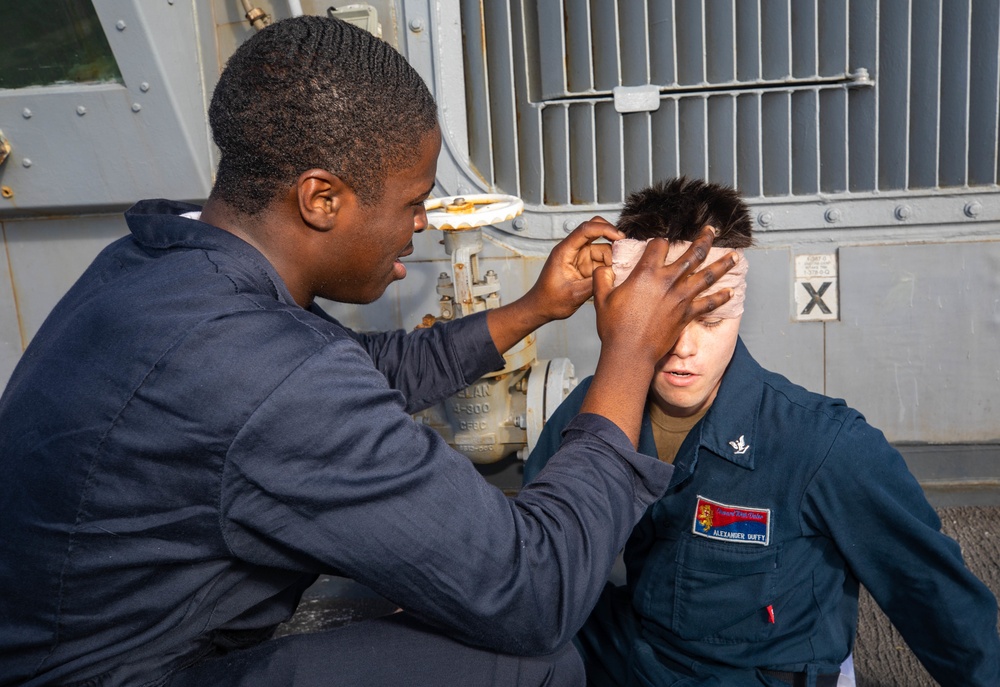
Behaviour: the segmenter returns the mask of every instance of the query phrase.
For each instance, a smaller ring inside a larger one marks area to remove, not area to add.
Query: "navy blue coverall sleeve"
[[[615,556],[641,512],[666,489],[672,469],[634,451],[624,434],[609,421],[596,415],[581,416],[569,427],[565,444],[549,463],[552,479],[538,481],[512,499],[484,481],[466,458],[449,448],[437,433],[411,421],[402,395],[387,384],[362,349],[345,339],[329,344],[304,361],[258,406],[230,448],[222,481],[223,531],[234,555],[256,565],[335,571],[358,579],[401,606],[470,643],[518,654],[550,652],[570,639],[596,601]]]
[[[614,556],[639,514],[667,488],[671,469],[634,452],[626,436],[604,417],[580,417],[554,465],[563,476],[509,499],[430,429],[412,420],[410,410],[447,397],[502,363],[482,314],[411,334],[361,335],[345,329],[326,315],[299,307],[265,257],[238,236],[184,216],[198,207],[155,199],[139,203],[126,215],[132,235],[107,247],[61,301],[38,331],[0,398],[0,518],[7,528],[0,540],[0,676],[1,684],[152,684],[218,650],[257,643],[292,615],[302,591],[321,573],[349,575],[458,639],[506,653],[547,653],[567,642],[593,605]]]
[[[993,687],[1000,684],[1000,641],[997,630],[997,603],[991,592],[964,564],[958,543],[940,533],[940,520],[898,452],[889,445],[882,434],[857,415],[845,424],[807,493],[803,505],[804,524],[833,539],[853,571],[931,675],[942,685]]]
[[[413,413],[426,408],[467,386],[486,373],[502,368],[505,360],[496,350],[487,326],[487,318],[485,312],[441,324],[408,332],[401,330],[371,333],[360,333],[345,329],[367,352],[376,368],[386,377],[391,387],[401,392],[405,399],[407,412]],[[337,322],[315,306],[312,311],[328,320]]]

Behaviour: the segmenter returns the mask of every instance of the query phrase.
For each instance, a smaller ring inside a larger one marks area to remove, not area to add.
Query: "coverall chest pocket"
[[[736,642],[760,640],[768,635],[773,627],[768,614],[768,607],[773,601],[778,572],[780,547],[717,543],[691,537],[683,540],[677,550],[674,586],[674,599],[671,628],[680,637],[687,640],[714,640],[722,642]]]

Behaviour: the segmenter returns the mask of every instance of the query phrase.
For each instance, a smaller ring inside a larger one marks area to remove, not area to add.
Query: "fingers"
[[[571,250],[580,250],[589,243],[601,238],[613,241],[624,238],[624,234],[618,231],[613,224],[601,217],[596,216],[590,220],[582,223],[560,243]]]
[[[606,243],[597,243],[589,245],[589,258],[590,270],[601,265],[606,265],[610,266],[612,263],[612,248],[610,244]],[[586,277],[589,276],[584,270],[589,266],[582,264],[580,266]]]
[[[735,252],[731,252],[718,259],[703,269],[694,273],[689,276],[689,281],[693,282],[699,286],[699,290],[706,288],[717,282],[721,277],[736,265],[739,260],[739,255]]]
[[[679,277],[684,277],[694,272],[697,268],[707,257],[716,235],[714,227],[706,225],[684,253],[673,263],[682,271]],[[732,265],[715,275],[720,277]]]
[[[636,263],[633,273],[642,270],[654,270],[666,266],[666,260],[669,248],[669,240],[662,238],[654,238],[647,243],[642,254]]]
[[[593,273],[593,294],[595,306],[598,310],[602,309],[608,296],[613,289],[614,275],[613,271],[610,266],[600,266],[595,269]]]
[[[694,299],[690,304],[689,312],[694,319],[711,312],[730,300],[734,293],[733,288],[729,288],[718,291],[707,296]]]
[[[715,236],[713,227],[706,226],[683,254],[675,261],[663,268],[674,273],[672,281],[674,287],[692,298],[714,284],[740,260],[738,253],[731,251],[701,270],[697,270],[707,256]],[[647,246],[637,265],[650,269],[663,264],[669,244],[664,239],[653,239]]]
[[[708,255],[715,237],[715,230],[710,226],[706,225],[684,253],[667,266],[675,275],[675,279],[682,280],[691,275],[705,259]],[[646,245],[644,252],[636,264],[636,268],[653,269],[665,265],[670,242],[663,238],[655,238]],[[723,268],[713,269],[707,278],[718,277],[725,273],[732,265]]]
[[[668,300],[681,308],[681,318],[684,323],[708,313],[729,301],[733,295],[733,289],[721,289],[707,295],[703,293],[717,283],[741,259],[737,251],[729,252],[702,269],[698,269],[708,254],[715,236],[712,227],[705,227],[684,253],[675,261],[665,265],[669,244],[667,240],[657,238],[648,242],[634,269],[625,282],[637,279],[645,282],[650,277],[663,295],[671,294]]]

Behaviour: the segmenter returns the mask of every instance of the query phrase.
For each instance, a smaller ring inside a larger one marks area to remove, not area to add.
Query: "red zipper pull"
[[[775,619],[774,610],[772,605],[768,605],[766,609],[768,616],[769,622],[774,625]]]

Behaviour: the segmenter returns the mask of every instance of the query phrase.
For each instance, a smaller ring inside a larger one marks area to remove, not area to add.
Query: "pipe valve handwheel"
[[[524,202],[516,196],[500,194],[467,194],[465,195],[428,199],[425,204],[429,228],[433,228],[446,231],[458,231],[493,225],[514,219],[523,212]]]

